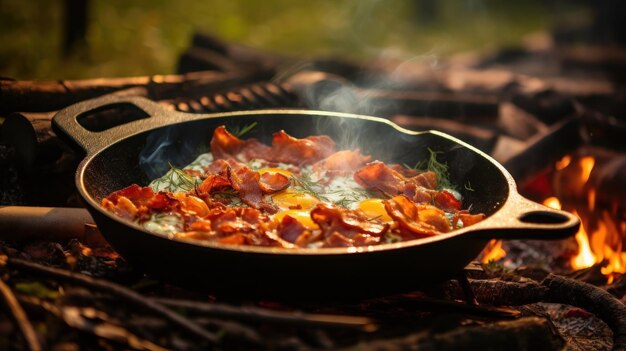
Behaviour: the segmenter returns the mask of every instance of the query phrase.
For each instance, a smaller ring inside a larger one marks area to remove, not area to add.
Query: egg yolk
[[[372,218],[376,218],[381,220],[385,222],[393,222],[393,219],[389,215],[385,209],[382,199],[376,198],[364,200],[358,203],[357,208],[363,211],[368,217]]]
[[[258,170],[258,173],[261,175],[267,172],[274,173],[279,173],[284,175],[288,177],[292,177],[293,175],[293,173],[285,169],[277,168],[263,168]]]
[[[287,190],[272,195],[272,199],[274,203],[283,209],[288,209],[311,210],[319,201],[317,198],[310,194],[302,192],[295,191],[291,189],[285,189]]]
[[[306,228],[310,230],[319,229],[319,226],[311,219],[310,215],[310,211],[298,210],[289,210],[285,211],[279,212],[273,216],[275,223],[280,223],[285,216],[289,216],[295,219]]]

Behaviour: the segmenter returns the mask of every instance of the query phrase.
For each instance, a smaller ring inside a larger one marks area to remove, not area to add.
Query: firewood
[[[595,314],[604,321],[612,330],[614,334],[613,350],[626,350],[626,306],[608,292],[602,289],[586,283],[551,274],[543,280],[542,285],[549,288],[548,297],[550,301],[558,303],[563,303],[583,308],[588,311]]]
[[[12,112],[39,112],[56,111],[73,103],[122,90],[133,88],[145,88],[143,95],[135,90],[136,95],[142,95],[157,100],[172,98],[185,94],[194,94],[207,93],[213,91],[229,89],[233,87],[271,77],[271,73],[260,71],[241,73],[227,73],[207,71],[203,72],[195,72],[182,75],[160,75],[140,77],[80,80],[72,81],[65,80],[59,81],[18,81],[7,79],[0,79],[0,115],[6,115]]]
[[[431,350],[436,351],[459,350],[556,350],[561,349],[565,342],[561,337],[553,333],[547,320],[537,317],[527,317],[511,321],[503,321],[479,326],[475,325],[457,328],[450,331],[438,333],[432,331],[428,333],[418,333],[398,338],[369,341],[360,343],[343,351],[367,349],[382,351],[411,350]]]
[[[581,118],[577,115],[550,126],[546,133],[542,133],[527,141],[528,145],[524,151],[506,160],[502,160],[505,167],[513,176],[520,185],[531,180],[534,176],[553,164],[564,156],[576,150],[583,142],[580,132],[581,128]]]

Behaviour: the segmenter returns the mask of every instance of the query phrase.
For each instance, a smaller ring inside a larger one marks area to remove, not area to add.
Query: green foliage
[[[184,172],[184,170],[177,168],[170,163],[170,170],[166,174],[161,177],[154,180],[150,183],[150,187],[158,191],[184,192],[188,192],[194,189],[197,183],[197,179],[194,177]]]
[[[505,2],[495,0],[469,1],[437,1],[435,13],[427,17],[420,13],[418,2],[406,0],[372,1],[299,1],[277,0],[271,2],[250,0],[208,1],[180,0],[90,1],[86,46],[65,57],[61,54],[64,14],[64,0],[45,1],[0,1],[0,59],[1,75],[21,79],[70,79],[174,73],[179,53],[189,46],[192,32],[203,31],[232,42],[238,42],[269,51],[300,57],[338,56],[354,59],[365,59],[380,55],[393,56],[401,61],[408,60],[436,64],[439,56],[461,51],[476,50],[518,44],[523,36],[531,32],[549,28],[549,15],[543,3],[537,1]],[[563,16],[581,9],[569,8],[554,15]]]
[[[304,173],[300,175],[291,175],[291,181],[294,189],[302,192],[307,193],[318,199],[322,201],[329,202],[328,198],[327,198],[319,193],[321,191],[317,187],[316,183],[308,175]]]
[[[36,281],[30,282],[19,282],[15,284],[15,290],[22,294],[34,297],[45,299],[55,299],[59,296],[59,292],[51,289],[46,286],[40,282]]]
[[[441,152],[435,151],[428,147],[429,154],[429,158],[422,160],[416,163],[412,168],[405,164],[405,167],[414,169],[423,172],[427,171],[431,171],[435,173],[437,178],[437,189],[456,189],[456,185],[451,183],[449,179],[450,175],[449,174],[448,167],[447,163],[442,163],[437,160],[437,154],[443,153]]]
[[[253,122],[249,124],[244,126],[237,125],[233,127],[232,127],[230,132],[235,136],[239,138],[243,137],[257,126],[258,122]]]

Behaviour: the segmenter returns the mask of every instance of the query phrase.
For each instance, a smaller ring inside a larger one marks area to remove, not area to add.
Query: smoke
[[[139,155],[139,166],[145,173],[150,180],[155,179],[162,176],[170,169],[170,165],[181,168],[192,162],[200,153],[204,151],[202,145],[206,144],[206,134],[195,132],[188,128],[179,126],[170,127],[156,130],[149,134],[146,139],[146,143]]]

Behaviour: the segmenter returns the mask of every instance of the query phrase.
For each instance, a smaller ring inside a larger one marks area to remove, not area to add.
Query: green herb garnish
[[[342,196],[340,200],[335,203],[341,207],[348,208],[349,205],[366,199],[371,198],[378,196],[366,189],[352,188],[347,191],[342,191],[334,192],[334,194],[338,194]]]
[[[422,160],[416,163],[414,167],[408,167],[405,163],[404,165],[405,167],[416,170],[422,172],[431,171],[436,174],[437,182],[437,189],[450,189],[455,190],[455,185],[450,182],[449,177],[448,165],[446,163],[442,163],[437,160],[437,154],[443,153],[440,151],[435,151],[430,148],[428,148],[430,155],[429,159]]]
[[[309,194],[322,201],[331,202],[327,198],[319,194],[319,191],[315,189],[316,185],[308,175],[302,174],[300,176],[292,175],[291,180],[294,185],[294,187],[301,191]]]
[[[188,192],[194,189],[197,184],[196,178],[184,172],[184,170],[177,168],[170,163],[169,162],[170,169],[165,175],[161,177],[156,179],[150,183],[150,187],[157,191],[166,191],[177,192],[179,191]]]
[[[237,125],[232,128],[231,133],[237,137],[240,138],[242,137],[253,129],[257,126],[257,122],[253,122],[249,124],[242,127]]]

